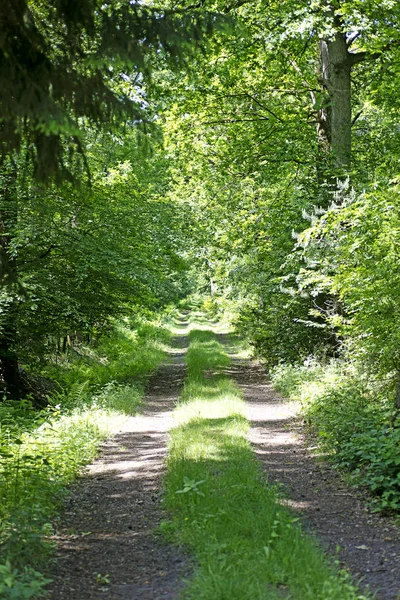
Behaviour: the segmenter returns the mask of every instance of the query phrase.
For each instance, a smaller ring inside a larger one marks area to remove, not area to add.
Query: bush
[[[393,422],[393,410],[389,399],[390,389],[378,385],[360,377],[350,365],[335,361],[325,366],[312,362],[301,366],[281,366],[273,370],[271,375],[276,388],[285,395],[302,401],[305,417],[311,424],[318,437],[321,448],[325,451],[336,466],[350,472],[355,483],[365,486],[374,496],[373,503],[377,509],[389,509],[397,511],[400,509],[400,420]]]
[[[42,574],[30,568],[26,567],[22,571],[12,567],[8,560],[4,563],[0,564],[0,597],[5,600],[29,600],[36,597],[43,597],[43,588],[50,581],[44,578]]]

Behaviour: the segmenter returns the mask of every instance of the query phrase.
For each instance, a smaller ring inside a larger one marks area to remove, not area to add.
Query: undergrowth
[[[46,371],[47,377],[51,374],[58,386],[48,399],[48,406],[41,411],[35,410],[29,400],[15,402],[4,400],[0,408],[0,598],[20,600],[34,598],[43,595],[47,579],[40,573],[53,551],[53,522],[68,485],[77,475],[81,469],[95,457],[100,442],[130,415],[137,413],[143,393],[145,380],[155,369],[165,355],[162,346],[168,342],[170,334],[161,324],[142,321],[135,330],[129,322],[116,324],[115,331],[99,342],[96,348],[80,348],[69,352],[61,364],[49,366]]]
[[[40,374],[56,382],[63,388],[85,382],[92,386],[102,386],[111,381],[124,382],[139,381],[146,376],[163,357],[163,344],[168,344],[170,333],[168,329],[157,322],[151,322],[138,316],[115,322],[111,332],[107,335],[102,336],[98,342],[90,345],[81,344],[77,347],[72,347],[64,354],[60,354],[44,367]]]
[[[285,395],[302,402],[305,416],[316,433],[321,447],[335,465],[349,472],[353,483],[363,486],[372,493],[372,505],[377,510],[400,511],[400,419],[395,417],[392,403],[389,399],[390,395],[384,385],[361,376],[351,365],[338,361],[333,361],[328,365],[323,365],[311,361],[301,366],[281,366],[273,370],[271,374],[275,387]]]
[[[248,427],[241,394],[234,382],[222,374],[222,369],[228,365],[229,359],[211,331],[197,330],[190,332],[190,344],[187,356],[188,376],[181,399],[175,413],[176,426],[172,431],[165,488],[165,501],[173,519],[162,524],[161,531],[171,540],[191,548],[196,557],[197,567],[183,594],[183,598],[197,600],[268,600],[280,599],[311,600],[351,600],[365,598],[357,594],[345,573],[337,571],[327,564],[320,549],[303,533],[296,517],[280,503],[280,495],[273,487],[268,485],[246,437]]]

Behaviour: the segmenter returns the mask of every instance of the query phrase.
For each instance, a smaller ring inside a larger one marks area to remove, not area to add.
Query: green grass
[[[170,330],[159,321],[151,322],[143,318],[137,317],[115,322],[110,333],[100,338],[99,343],[88,346],[82,344],[76,348],[69,348],[67,353],[58,355],[54,360],[45,367],[40,374],[58,383],[62,389],[68,389],[73,385],[87,381],[91,387],[96,386],[103,386],[112,380],[121,383],[137,382],[147,377],[149,373],[157,366],[164,356],[164,350],[170,339],[171,335]]]
[[[203,330],[190,332],[191,343],[187,355],[188,376],[181,400],[175,411],[176,426],[172,433],[165,486],[166,492],[165,502],[172,515],[172,519],[163,523],[160,529],[168,538],[191,549],[195,556],[197,565],[183,593],[183,598],[195,600],[271,600],[279,599],[342,600],[360,599],[365,597],[356,591],[345,573],[336,571],[334,566],[328,564],[321,551],[310,538],[303,534],[297,518],[285,507],[280,504],[280,497],[275,489],[267,484],[246,436],[248,425],[244,412],[244,402],[236,385],[221,372],[229,363],[228,357],[212,332]]]
[[[151,374],[165,356],[163,345],[169,340],[170,334],[158,324],[141,322],[139,329],[133,330],[126,321],[117,325],[114,335],[110,334],[95,349],[85,349],[85,358],[81,365],[74,353],[64,358],[64,363],[48,370],[58,377],[59,390],[50,397],[48,407],[41,411],[34,410],[30,402],[3,402],[0,408],[0,598],[22,600],[41,596],[46,580],[40,573],[54,549],[51,539],[53,528],[52,522],[57,514],[68,485],[96,455],[100,442],[126,420],[127,416],[137,413],[143,396],[145,378]]]

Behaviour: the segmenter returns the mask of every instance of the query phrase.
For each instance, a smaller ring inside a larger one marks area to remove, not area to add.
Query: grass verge
[[[193,329],[190,333],[190,345],[187,355],[188,376],[181,400],[175,412],[176,426],[172,432],[166,479],[166,503],[172,514],[172,519],[163,523],[160,529],[168,538],[192,549],[198,565],[183,594],[185,599],[208,600],[275,600],[281,599],[310,600],[360,600],[366,597],[359,594],[351,584],[348,576],[328,564],[319,548],[302,532],[298,521],[288,509],[279,503],[279,495],[273,487],[268,486],[246,436],[248,424],[244,414],[244,402],[236,385],[221,372],[229,363],[229,358],[211,331]]]
[[[143,394],[145,379],[154,371],[165,355],[163,347],[171,335],[159,324],[141,322],[140,328],[133,330],[127,322],[118,324],[113,335],[109,335],[94,349],[84,349],[86,359],[82,360],[73,352],[69,361],[66,356],[62,363],[48,369],[58,378],[60,391],[50,396],[48,407],[41,411],[33,410],[30,402],[4,402],[0,407],[0,598],[19,600],[41,597],[47,581],[40,571],[47,562],[54,548],[51,539],[53,528],[52,522],[56,516],[67,486],[77,475],[81,469],[95,457],[100,442],[121,424],[128,416],[137,413]]]

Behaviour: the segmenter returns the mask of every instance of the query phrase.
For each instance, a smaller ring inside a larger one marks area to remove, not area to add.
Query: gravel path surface
[[[153,531],[164,517],[159,497],[167,447],[168,431],[172,424],[172,409],[179,396],[184,378],[184,353],[188,338],[182,336],[174,339],[175,352],[170,363],[162,366],[150,381],[145,400],[145,409],[141,415],[127,419],[124,428],[103,445],[99,458],[87,469],[87,473],[73,486],[61,519],[61,525],[56,537],[57,546],[56,565],[50,576],[53,580],[50,598],[56,600],[169,600],[176,598],[182,577],[188,572],[188,561],[179,549],[165,543],[161,537],[154,535]]]

